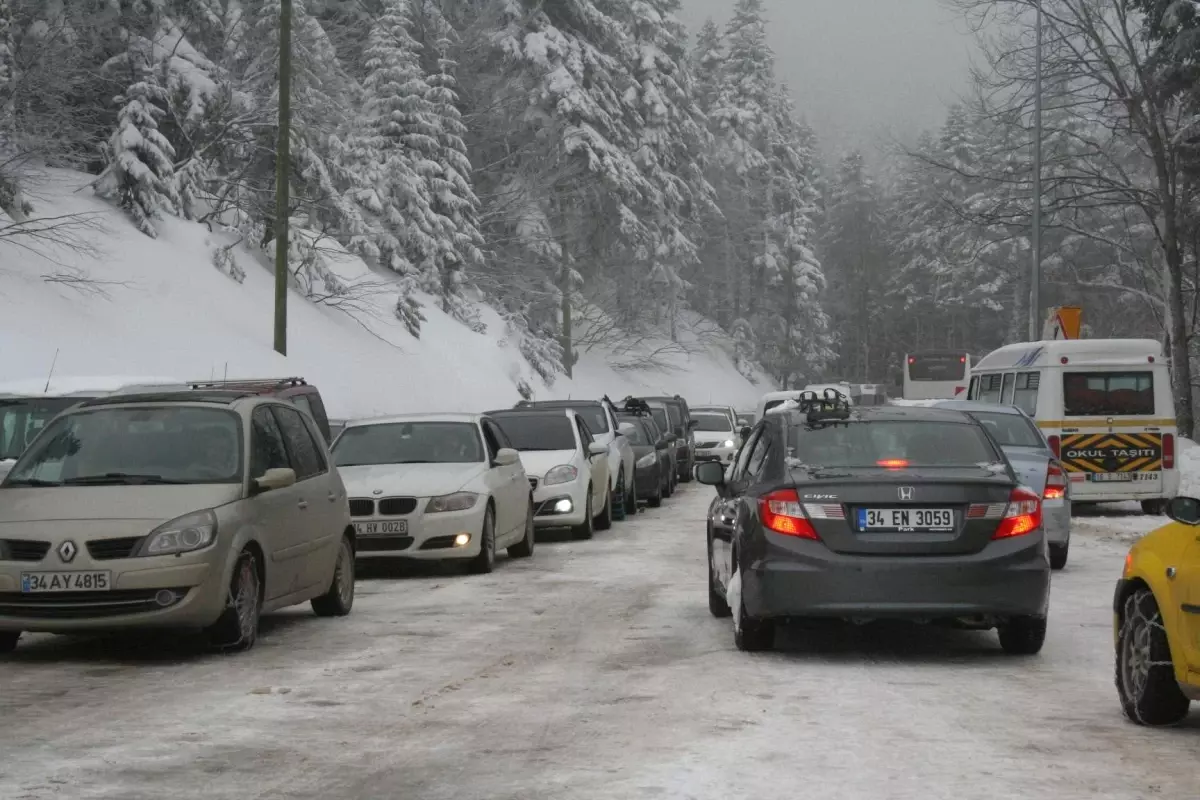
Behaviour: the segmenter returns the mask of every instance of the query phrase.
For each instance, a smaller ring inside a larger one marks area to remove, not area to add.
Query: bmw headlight
[[[543,485],[555,485],[567,483],[576,480],[578,476],[578,472],[575,466],[569,465],[561,465],[553,468],[547,472],[543,481]]]
[[[204,510],[182,516],[163,524],[151,532],[143,544],[141,551],[142,556],[156,556],[187,553],[201,549],[212,544],[216,539],[217,521],[212,511]]]
[[[467,510],[473,507],[477,502],[479,495],[471,492],[458,492],[451,494],[433,497],[428,502],[425,509],[425,513],[435,513]]]
[[[657,460],[657,453],[650,453],[640,458],[636,463],[636,467],[641,468],[647,468],[654,465]]]

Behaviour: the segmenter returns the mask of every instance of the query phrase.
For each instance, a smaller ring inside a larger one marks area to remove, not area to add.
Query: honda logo
[[[912,501],[914,494],[914,489],[911,487],[898,487],[898,494],[900,501]]]

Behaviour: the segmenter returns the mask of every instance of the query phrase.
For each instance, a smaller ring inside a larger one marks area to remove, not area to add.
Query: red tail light
[[[1048,437],[1049,445],[1056,459],[1060,457],[1061,438],[1057,435],[1052,435]]]
[[[1066,477],[1060,465],[1056,462],[1051,462],[1048,466],[1046,484],[1043,493],[1043,500],[1055,500],[1064,498],[1066,493],[1067,483]]]
[[[1026,535],[1038,529],[1042,523],[1042,505],[1039,496],[1026,488],[1015,488],[1012,492],[1003,518],[992,538],[1001,539]]]
[[[895,459],[881,459],[876,462],[877,466],[893,469],[897,469],[904,468],[909,466],[909,461],[905,459],[893,458]]]
[[[770,530],[785,535],[814,540],[819,539],[814,527],[804,513],[795,489],[784,489],[767,494],[759,500],[760,517],[763,525]]]
[[[1175,437],[1171,434],[1164,434],[1162,438],[1162,465],[1164,469],[1171,469],[1175,467]]]

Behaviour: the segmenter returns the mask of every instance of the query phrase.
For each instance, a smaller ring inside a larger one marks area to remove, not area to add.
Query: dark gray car
[[[719,491],[708,519],[710,611],[716,616],[735,614],[735,643],[745,651],[771,648],[776,623],[790,618],[825,617],[861,619],[904,618],[999,631],[1001,645],[1010,654],[1035,654],[1043,645],[1047,624],[1050,566],[1039,495],[1022,486],[994,439],[967,414],[950,410],[888,406],[853,409],[813,399],[796,410],[766,415],[743,446],[726,480],[725,468],[715,463],[700,464],[696,477]]]

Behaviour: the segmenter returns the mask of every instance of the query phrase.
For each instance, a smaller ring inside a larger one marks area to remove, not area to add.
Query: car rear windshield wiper
[[[139,474],[115,472],[101,474],[81,476],[64,480],[62,485],[132,485],[155,484],[182,484],[187,482],[152,474]]]
[[[25,487],[54,487],[64,485],[60,482],[31,478],[27,479],[17,479],[8,481],[5,485],[9,487],[14,487],[18,486]]]

